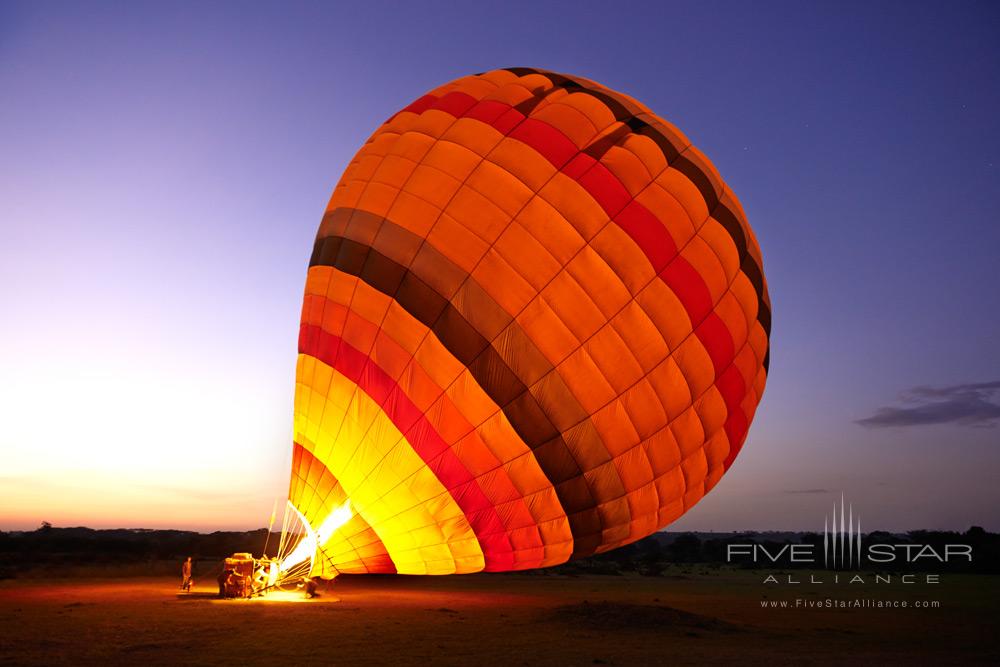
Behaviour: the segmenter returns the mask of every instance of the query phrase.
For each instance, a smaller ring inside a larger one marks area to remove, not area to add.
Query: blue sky
[[[1000,321],[997,275],[1000,133],[995,119],[1000,103],[1000,8],[993,3],[632,3],[626,12],[607,3],[270,3],[0,3],[0,232],[0,455],[0,528],[79,524],[212,528],[261,526],[287,487],[297,320],[311,243],[330,192],[353,153],[380,122],[428,89],[461,75],[502,66],[534,66],[588,77],[635,96],[682,129],[711,159],[740,198],[763,249],[774,312],[771,372],[764,400],[738,462],[713,492],[674,526],[702,530],[813,528],[842,491],[874,529],[1000,527],[1000,433],[997,429]]]

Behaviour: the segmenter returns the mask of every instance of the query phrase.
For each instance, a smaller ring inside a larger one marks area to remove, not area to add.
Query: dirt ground
[[[308,601],[299,593],[284,593],[250,601],[214,599],[214,582],[200,581],[191,594],[181,594],[175,579],[62,580],[15,580],[0,582],[0,665],[118,664],[143,665],[291,664],[296,665],[651,665],[767,662],[825,664],[1000,664],[997,645],[999,577],[946,575],[939,584],[764,584],[760,572],[680,571],[665,577],[611,576],[480,575],[447,577],[341,577],[318,599]],[[826,600],[906,600],[907,608],[811,608],[794,602]],[[761,604],[784,600],[789,608],[762,608]],[[941,607],[916,608],[916,602],[937,600]]]

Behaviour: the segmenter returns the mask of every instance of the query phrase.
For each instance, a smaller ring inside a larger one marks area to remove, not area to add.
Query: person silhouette
[[[192,559],[189,555],[182,565],[182,582],[181,589],[186,592],[190,592],[193,583],[192,574]]]

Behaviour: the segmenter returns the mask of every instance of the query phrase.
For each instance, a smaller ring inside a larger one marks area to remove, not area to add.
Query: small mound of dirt
[[[741,630],[738,626],[720,619],[688,612],[661,605],[640,605],[602,601],[593,603],[585,601],[581,603],[557,607],[551,613],[552,620],[569,624],[576,627],[607,631],[650,630],[695,636],[700,632],[732,633]]]

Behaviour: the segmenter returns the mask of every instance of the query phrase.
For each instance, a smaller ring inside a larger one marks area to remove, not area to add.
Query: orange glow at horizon
[[[1,360],[5,382],[0,386],[0,448],[3,464],[0,473],[0,530],[33,530],[45,520],[58,527],[191,529],[205,531],[265,528],[275,498],[284,498],[287,488],[289,424],[282,424],[290,398],[282,387],[269,396],[231,359],[220,358],[214,366],[200,368],[150,348],[123,348],[33,357],[8,355]]]

